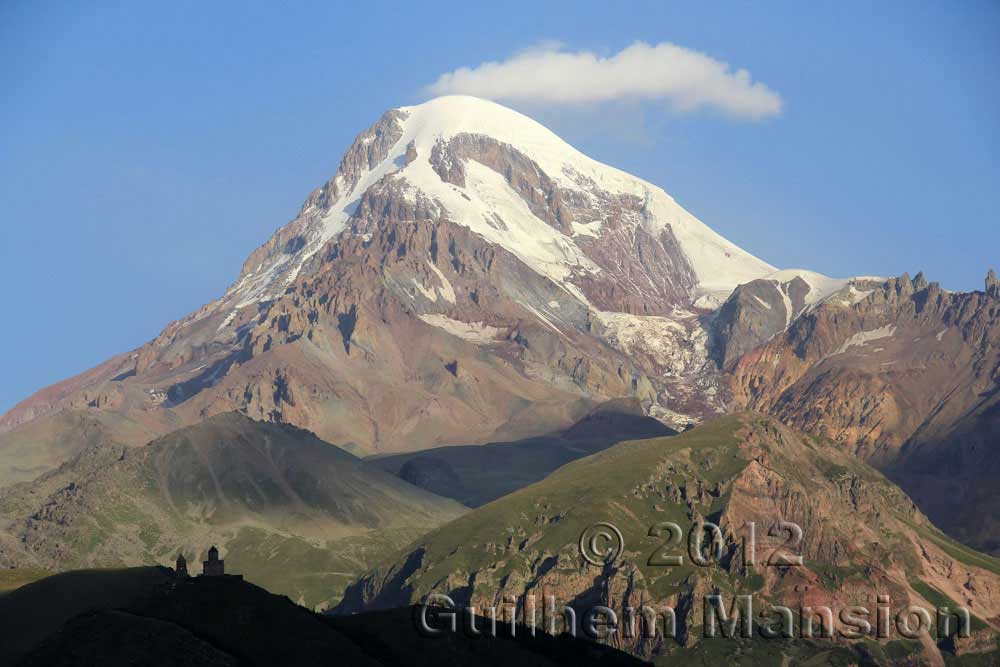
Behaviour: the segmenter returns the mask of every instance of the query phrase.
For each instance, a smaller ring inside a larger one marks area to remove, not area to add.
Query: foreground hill
[[[681,658],[717,645],[702,642],[705,594],[717,592],[727,597],[726,608],[736,594],[752,594],[760,605],[783,603],[797,610],[806,605],[826,605],[836,610],[862,603],[874,609],[877,594],[889,594],[893,611],[915,603],[934,610],[941,601],[970,608],[977,633],[945,647],[947,656],[996,650],[995,630],[1000,626],[1000,562],[959,545],[934,527],[899,488],[835,444],[799,434],[769,418],[746,414],[722,418],[674,437],[627,442],[562,467],[546,479],[479,508],[427,535],[350,586],[336,612],[343,613],[395,607],[422,600],[430,593],[446,593],[459,606],[472,606],[480,612],[510,604],[522,621],[531,597],[555,596],[556,604],[576,607],[579,617],[598,604],[623,612],[624,607],[674,607],[678,617],[678,641],[616,635],[610,643],[644,657]],[[601,566],[590,564],[580,554],[584,531],[600,521],[616,525],[624,538],[624,548]],[[696,536],[706,520],[719,525],[722,533],[722,554],[704,567],[693,565],[686,541],[692,526]],[[934,641],[902,642],[897,634],[892,643],[870,648],[876,658],[887,651],[921,655],[930,664],[941,664],[942,656]],[[747,521],[756,522],[755,566],[748,564]],[[800,544],[785,529],[769,534],[779,521],[795,522],[803,530]],[[662,521],[681,525],[685,538],[674,543]],[[730,641],[715,660],[733,660],[732,652],[747,649]],[[684,557],[681,566],[662,565],[664,556]],[[787,566],[781,559],[802,555],[803,565]]]
[[[0,664],[9,665],[56,667],[116,667],[130,665],[159,666],[341,665],[363,667],[385,665],[521,665],[532,666],[596,664],[625,666],[642,664],[628,655],[589,642],[530,637],[525,631],[509,637],[471,639],[458,634],[446,640],[420,637],[415,630],[410,609],[339,619],[320,616],[234,577],[179,579],[167,568],[154,567],[112,571],[73,571],[41,580],[0,598]]]
[[[230,570],[311,606],[334,598],[347,581],[380,553],[399,547],[429,529],[461,514],[465,508],[453,501],[435,496],[365,463],[350,454],[292,426],[258,422],[230,412],[173,433],[140,448],[94,445],[58,469],[31,483],[14,486],[0,493],[0,511],[7,540],[0,541],[0,560],[4,566],[40,566],[52,570],[173,562],[179,552],[185,553],[194,568],[212,543],[221,547]]]

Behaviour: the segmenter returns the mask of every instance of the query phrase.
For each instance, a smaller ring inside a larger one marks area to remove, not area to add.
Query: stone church
[[[224,560],[219,558],[219,550],[213,545],[208,551],[207,560],[203,561],[203,569],[202,576],[225,576]],[[189,577],[187,562],[183,554],[179,554],[176,561],[175,571],[175,575],[179,577]]]

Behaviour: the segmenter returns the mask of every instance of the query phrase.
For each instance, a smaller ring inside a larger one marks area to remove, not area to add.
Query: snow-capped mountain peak
[[[219,299],[167,327],[151,342],[24,402],[0,421],[0,432],[69,408],[108,413],[108,433],[123,440],[189,423],[218,412],[236,410],[257,418],[298,424],[335,443],[351,443],[368,453],[548,433],[563,427],[583,407],[622,397],[638,400],[649,414],[680,427],[725,410],[728,392],[719,366],[730,367],[743,352],[784,330],[812,306],[834,300],[855,304],[875,287],[838,281],[805,271],[780,272],[716,234],[654,185],[587,157],[532,119],[495,103],[467,97],[446,97],[388,111],[350,144],[333,178],[308,196],[298,215],[246,259],[237,282]],[[724,301],[713,317],[703,316]]]
[[[357,212],[363,197],[376,191],[420,209],[427,216],[440,217],[463,226],[513,253],[534,271],[553,280],[583,302],[603,310],[628,310],[632,308],[599,295],[610,291],[637,290],[655,313],[693,304],[715,306],[738,285],[774,272],[774,268],[721,237],[680,206],[663,189],[585,156],[542,125],[524,115],[493,102],[466,96],[443,96],[419,105],[393,109],[358,137],[346,153],[334,178],[310,197],[299,216],[252,256],[225,301],[243,304],[277,295],[306,268],[323,245],[344,233],[366,233],[364,226],[357,224]],[[638,259],[636,266],[621,267],[628,259]]]

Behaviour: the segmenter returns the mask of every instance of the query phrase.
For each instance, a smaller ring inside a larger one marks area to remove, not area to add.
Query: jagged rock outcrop
[[[714,322],[713,328],[715,351],[720,367],[730,368],[738,358],[786,329],[791,321],[806,307],[806,297],[810,289],[808,284],[798,275],[790,281],[783,283],[776,280],[760,279],[737,287],[719,310]]]
[[[948,293],[919,274],[912,280],[906,275],[884,281],[854,301],[831,298],[801,316],[783,333],[742,356],[733,369],[731,383],[735,397],[742,405],[774,415],[799,429],[833,439],[882,469],[911,494],[927,514],[955,536],[983,549],[998,550],[997,527],[990,517],[997,515],[1000,503],[992,491],[1000,480],[1000,470],[994,462],[998,419],[995,407],[1000,383],[1000,308],[995,298],[984,292]]]
[[[833,279],[805,270],[784,270],[737,287],[715,315],[712,325],[712,352],[717,362],[724,370],[731,371],[740,357],[787,330],[799,317],[819,305],[828,301],[846,307],[864,299],[882,284],[885,280],[872,278]],[[925,288],[926,284],[921,273],[915,280]]]

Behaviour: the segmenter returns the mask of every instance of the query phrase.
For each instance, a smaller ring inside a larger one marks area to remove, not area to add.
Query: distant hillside
[[[655,419],[644,415],[638,401],[625,399],[606,402],[569,428],[549,436],[534,437],[511,442],[446,447],[367,460],[408,482],[441,496],[452,498],[469,507],[477,507],[538,481],[566,463],[603,450],[621,441],[673,435],[677,433]]]
[[[406,483],[303,430],[291,426],[259,422],[230,412],[175,432],[137,449],[95,444],[63,466],[35,481],[6,489],[0,495],[0,514],[7,539],[0,540],[0,564],[61,569],[173,563],[179,551],[184,553],[196,571],[206,549],[214,543],[220,547],[230,570],[310,606],[335,598],[346,582],[368,565],[374,555],[397,549],[423,532],[463,513],[464,507]]]

